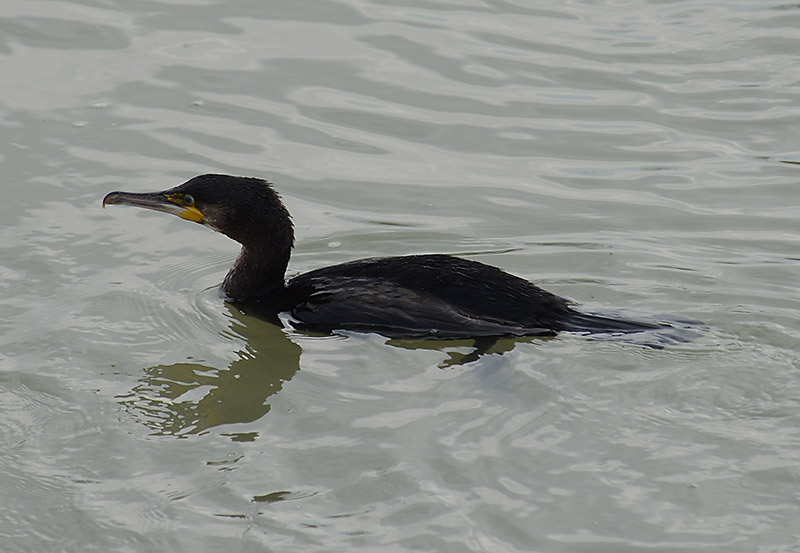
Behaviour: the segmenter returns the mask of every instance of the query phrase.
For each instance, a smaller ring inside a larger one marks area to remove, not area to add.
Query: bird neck
[[[285,287],[284,278],[290,255],[290,248],[283,252],[265,251],[261,249],[244,246],[236,260],[223,281],[222,290],[228,297],[234,300],[251,300],[260,299],[272,295]]]

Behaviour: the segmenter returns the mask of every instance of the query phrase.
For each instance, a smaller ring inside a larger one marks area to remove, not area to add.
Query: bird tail
[[[659,349],[665,346],[688,342],[694,340],[703,334],[703,325],[698,321],[688,320],[665,316],[656,316],[650,315],[632,316],[614,313],[588,313],[577,312],[562,323],[560,330],[564,331],[595,335],[605,335],[628,342],[636,343]]]

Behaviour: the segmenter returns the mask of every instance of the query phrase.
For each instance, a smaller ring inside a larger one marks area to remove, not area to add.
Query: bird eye
[[[195,203],[194,197],[188,194],[183,197],[183,202],[185,206],[190,207],[194,205]]]

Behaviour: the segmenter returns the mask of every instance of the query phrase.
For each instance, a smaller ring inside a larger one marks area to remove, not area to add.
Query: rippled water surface
[[[0,15],[0,118],[3,130],[0,200],[0,548],[3,552],[172,551],[791,552],[800,550],[800,261],[800,150],[800,7],[766,0],[679,1],[323,0],[319,2],[54,0],[7,0]],[[205,171],[260,176],[275,182],[295,220],[297,241],[290,273],[366,256],[431,252],[454,253],[502,267],[593,309],[620,309],[701,319],[708,329],[699,340],[661,350],[574,335],[501,341],[488,355],[474,356],[473,343],[395,342],[373,335],[318,336],[276,327],[224,304],[216,289],[238,249],[225,237],[167,215],[99,205],[109,190],[161,190]]]

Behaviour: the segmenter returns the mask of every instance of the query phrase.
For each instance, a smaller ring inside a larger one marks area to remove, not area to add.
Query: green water
[[[478,552],[791,552],[800,547],[800,447],[798,194],[800,119],[800,8],[761,0],[524,3],[499,1],[119,2],[7,0],[0,21],[0,160],[0,549],[4,552],[393,551]],[[318,336],[276,327],[226,306],[216,291],[238,248],[225,237],[167,215],[120,208],[101,210],[100,201],[109,190],[160,191],[205,171],[257,176],[273,181],[294,217],[297,239],[290,274],[366,256],[436,252],[456,254],[502,267],[593,309],[622,309],[702,319],[709,330],[692,343],[659,350],[572,335],[501,342],[492,353],[464,365],[471,343],[414,343],[356,334]]]

